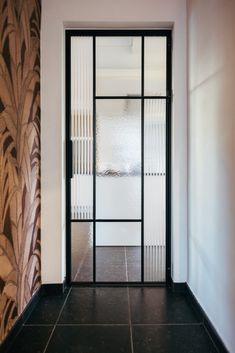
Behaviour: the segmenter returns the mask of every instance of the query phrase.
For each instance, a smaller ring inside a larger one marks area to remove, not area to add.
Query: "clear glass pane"
[[[140,95],[141,91],[141,37],[96,37],[96,95],[101,96],[101,95],[106,96],[119,95],[123,96],[134,95]]]
[[[141,215],[141,120],[140,116],[141,108],[141,104],[140,100],[129,100],[117,99],[115,100],[97,100],[96,113],[97,111],[96,128],[96,214],[98,219],[140,219]]]
[[[144,278],[145,281],[165,281],[165,261],[166,257],[165,230],[165,191],[166,165],[165,161],[166,151],[166,124],[165,113],[166,109],[165,100],[157,100],[151,99],[145,101],[144,111],[145,115],[144,136],[144,222],[144,269],[145,267]]]
[[[144,94],[148,96],[166,96],[166,37],[145,37],[144,42],[144,70],[145,68],[144,75],[145,79],[144,86]]]
[[[106,282],[116,282],[141,281],[141,222],[96,222],[96,277],[97,281]]]
[[[72,281],[79,282],[93,282],[93,223],[87,222],[71,222],[71,242],[72,252],[71,250],[72,258]]]
[[[71,219],[92,219],[93,213],[93,162],[93,132],[92,128],[93,124],[93,41],[92,37],[72,37],[71,40],[71,136],[73,147],[72,163],[73,167],[73,176],[71,180]]]

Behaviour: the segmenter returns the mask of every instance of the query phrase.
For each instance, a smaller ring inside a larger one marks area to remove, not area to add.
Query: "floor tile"
[[[183,293],[173,293],[170,289],[164,288],[130,288],[129,291],[130,295],[131,313],[131,317],[132,323],[146,324],[171,323],[194,323],[199,321],[193,310],[187,302]]]
[[[141,280],[141,266],[137,264],[138,265],[131,264],[130,265],[129,264],[127,268],[128,274],[128,282],[140,282]]]
[[[137,246],[129,246],[125,248],[126,250],[127,263],[131,264],[135,263],[134,264],[138,263],[137,264],[141,262],[141,247]]]
[[[127,280],[126,267],[125,263],[122,265],[116,265],[113,263],[108,264],[97,265],[96,272],[96,280],[99,282],[126,282]]]
[[[61,315],[59,322],[62,323],[76,323],[95,324],[99,323],[104,324],[116,324],[114,323],[123,324],[128,323],[128,305],[127,288],[72,288]]]
[[[43,353],[53,328],[53,326],[24,326],[17,337],[16,338],[8,353]]]
[[[141,282],[141,248],[136,246],[120,247],[122,246],[116,247],[111,246],[107,247],[98,246],[96,249],[96,280],[99,282],[124,282],[128,281],[133,282]],[[85,257],[74,250],[73,256],[75,260],[73,262],[73,280],[79,282],[92,282],[93,278],[93,255],[91,250],[86,253]],[[81,259],[79,261],[79,255]]]
[[[202,325],[158,325],[154,326],[134,326],[132,332],[133,330],[133,338],[134,352],[137,353],[203,353],[217,353],[217,352],[213,344]]]
[[[54,332],[51,340],[45,353],[115,353],[131,353],[130,336],[129,331],[129,326],[57,326]]]
[[[134,247],[126,247],[126,258],[127,262],[128,280],[130,282],[140,282],[141,280],[141,251],[140,247],[136,247],[138,246]]]
[[[79,282],[92,282],[93,280],[93,253],[90,251],[89,251],[83,260],[84,261],[81,261],[79,265],[76,269],[76,272],[74,269],[73,272],[75,275],[72,281]]]
[[[48,296],[42,297],[36,307],[33,311],[29,317],[26,322],[26,326],[28,324],[55,324],[65,300],[68,292],[66,291],[63,295],[53,296]]]
[[[97,247],[96,248],[96,262],[99,264],[103,264],[103,263],[107,264],[111,262],[115,262],[117,264],[121,264],[125,263],[125,254],[124,247],[116,247],[112,246],[104,247],[99,246]]]
[[[93,243],[92,224],[88,222],[73,222],[71,225],[71,249],[72,253],[71,260],[71,275],[73,281],[84,281],[88,282],[93,280]]]
[[[96,247],[96,278],[98,282],[123,282],[127,281],[126,270],[125,254],[124,247]]]

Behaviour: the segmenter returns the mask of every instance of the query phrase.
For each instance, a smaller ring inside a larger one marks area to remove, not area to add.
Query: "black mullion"
[[[97,37],[93,36],[93,280],[94,284],[96,281],[96,220],[96,169],[96,103],[95,99],[96,91],[96,38]]]
[[[111,100],[115,99],[138,99],[138,100],[142,98],[142,95],[138,96],[97,96],[94,98],[99,100],[106,99],[104,100],[113,99]],[[145,99],[160,99],[158,100],[166,99],[170,98],[170,96],[166,95],[168,96],[144,96]]]
[[[166,192],[166,251],[166,283],[169,284],[171,283],[171,117],[172,83],[172,51],[171,32],[167,36],[167,46],[166,50],[167,60],[167,93],[170,97],[166,102]]]
[[[71,219],[70,222],[75,223],[92,223],[93,221],[93,219]]]
[[[141,57],[141,220],[142,218],[141,227],[141,281],[143,284],[144,280],[144,36],[142,35]]]
[[[169,33],[166,37],[167,44],[166,47],[166,61],[167,59],[166,68],[166,97],[169,98],[167,99],[172,98],[172,40],[171,33]]]
[[[163,37],[168,35],[172,31],[169,29],[162,30],[156,29],[157,30],[151,29],[138,29],[140,30],[132,29],[109,29],[111,30],[103,29],[71,29],[67,31],[70,36],[100,36],[105,37],[114,36],[112,37],[119,36],[134,36],[132,37],[150,36]]]
[[[164,282],[147,282],[143,283],[135,281],[131,282],[100,282],[100,281],[95,283],[91,282],[71,282],[72,285],[78,287],[88,287],[86,286],[93,287],[115,287],[119,288],[126,287],[166,287],[166,283]]]
[[[71,166],[70,143],[71,133],[70,128],[71,130],[71,120],[70,122],[71,116],[71,39],[70,35],[66,31],[66,41],[65,46],[66,44],[65,61],[66,72],[65,89],[65,96],[66,102],[65,106],[66,122],[66,281],[69,286],[71,283],[71,226],[70,222],[71,214],[71,180],[70,182]]]
[[[119,288],[124,287],[166,287],[166,282],[148,282],[148,281],[143,283],[136,281],[130,282],[100,282],[100,281],[95,283],[91,282],[71,282],[72,285],[78,287],[87,287],[85,286],[94,287],[115,287]]]
[[[142,222],[142,219],[97,219],[94,221],[99,222],[135,222],[139,223]],[[93,219],[71,219],[70,221],[74,223],[79,223],[79,222],[83,223],[88,222],[86,223],[91,222],[93,222]]]
[[[134,222],[138,223],[142,222],[142,219],[96,219],[96,222]]]

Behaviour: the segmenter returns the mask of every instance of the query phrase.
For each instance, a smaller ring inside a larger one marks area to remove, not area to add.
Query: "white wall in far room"
[[[186,81],[186,0],[124,0],[116,1],[102,0],[98,1],[90,0],[42,0],[41,61],[41,149],[42,210],[42,233],[41,237],[42,255],[42,283],[57,283],[63,281],[65,274],[65,163],[64,155],[65,137],[64,94],[64,28],[149,28],[173,28],[173,88],[174,92],[172,122],[172,223],[172,277],[175,282],[185,282],[187,277],[187,158]]]
[[[235,337],[234,333],[235,321],[235,277],[234,273],[235,263],[235,144],[235,43],[234,37],[235,29],[235,0],[189,0],[188,5],[188,15],[189,81],[189,153],[188,157],[189,173],[189,218],[188,222],[189,248],[189,260],[188,283],[192,291],[231,353],[235,353]]]

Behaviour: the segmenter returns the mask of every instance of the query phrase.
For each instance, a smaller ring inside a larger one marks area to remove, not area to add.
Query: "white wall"
[[[98,1],[90,0],[42,0],[41,62],[42,130],[42,248],[42,283],[53,283],[60,282],[64,279],[65,271],[65,244],[64,177],[64,96],[63,92],[64,86],[64,27],[118,27],[153,28],[174,26],[173,51],[174,87],[173,118],[173,127],[172,204],[172,235],[173,279],[178,282],[185,281],[187,277],[187,161],[186,145],[187,141],[186,106],[186,0],[121,0],[117,1],[103,0]]]
[[[235,58],[235,0],[190,0],[188,3],[189,27],[188,39],[189,43],[189,153],[188,157],[189,175],[189,268],[188,283],[193,292],[227,346],[230,352],[235,352],[235,337],[234,333],[235,321],[235,278],[234,274],[235,262],[235,143],[235,72],[234,68]]]

